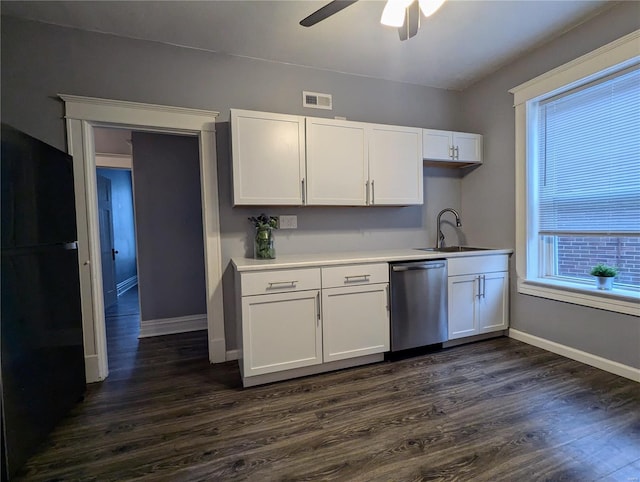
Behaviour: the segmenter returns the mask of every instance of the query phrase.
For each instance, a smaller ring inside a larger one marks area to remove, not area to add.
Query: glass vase
[[[271,228],[256,228],[254,240],[254,258],[259,259],[275,259],[275,251],[273,233]]]

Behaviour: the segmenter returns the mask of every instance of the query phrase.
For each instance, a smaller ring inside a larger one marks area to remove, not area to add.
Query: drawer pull
[[[353,275],[345,276],[345,282],[347,283],[351,282],[364,281],[369,281],[370,274],[363,274],[361,275]]]
[[[291,281],[283,281],[269,282],[268,285],[268,289],[279,288],[291,287],[295,287],[295,286],[298,281],[297,280],[293,280]]]

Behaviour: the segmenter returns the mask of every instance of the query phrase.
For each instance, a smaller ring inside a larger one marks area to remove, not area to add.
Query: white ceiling
[[[231,1],[67,1],[25,2],[1,1],[2,14],[94,31],[191,47],[223,53],[384,79],[457,90],[463,89],[532,48],[551,39],[615,3],[604,0],[504,0],[500,1],[474,0],[450,0],[430,18],[422,18],[421,29],[414,38],[401,42],[396,29],[383,26],[378,22],[385,2],[378,0],[361,0],[311,28],[300,27],[299,21],[328,2],[311,0],[257,1],[235,0]]]

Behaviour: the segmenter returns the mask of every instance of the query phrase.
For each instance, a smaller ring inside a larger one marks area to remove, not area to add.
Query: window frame
[[[516,269],[518,293],[633,315],[640,316],[639,296],[637,292],[618,289],[611,292],[596,290],[582,282],[571,282],[539,277],[539,252],[537,217],[532,215],[531,204],[537,202],[537,176],[533,170],[535,163],[531,162],[537,149],[534,129],[528,129],[529,125],[537,120],[537,103],[542,100],[582,86],[602,77],[640,64],[640,29],[514,88],[508,91],[514,95],[515,118],[516,178]]]

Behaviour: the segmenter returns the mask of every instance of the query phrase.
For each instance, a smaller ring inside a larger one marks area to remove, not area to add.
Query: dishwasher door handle
[[[420,270],[439,269],[443,269],[446,265],[443,263],[433,263],[435,264],[430,264],[411,266],[393,266],[392,269],[395,272],[400,272],[414,270]]]

